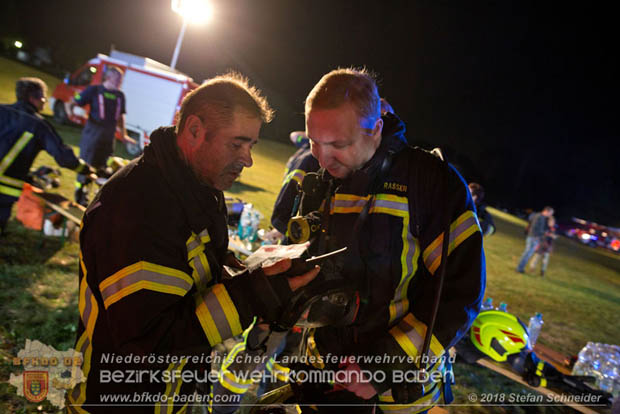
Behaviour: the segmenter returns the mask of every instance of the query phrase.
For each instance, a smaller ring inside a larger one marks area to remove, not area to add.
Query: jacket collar
[[[173,127],[162,127],[152,132],[150,145],[145,148],[144,155],[145,162],[155,164],[161,171],[170,190],[179,198],[183,213],[192,231],[197,235],[207,227],[212,241],[220,248],[226,249],[228,237],[226,220],[227,216],[223,192],[200,183],[183,160],[181,160],[176,142],[176,135]]]

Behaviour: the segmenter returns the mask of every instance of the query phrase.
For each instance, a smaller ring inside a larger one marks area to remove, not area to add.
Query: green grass
[[[589,341],[620,344],[620,327],[617,316],[620,312],[620,256],[585,247],[563,238],[558,238],[546,277],[517,274],[515,268],[524,245],[524,221],[492,209],[496,219],[497,233],[484,239],[487,262],[487,296],[493,297],[495,303],[506,302],[509,310],[526,322],[536,312],[543,312],[545,323],[538,341],[560,352],[575,354]],[[0,355],[5,363],[0,366],[0,412],[35,412],[37,407],[16,396],[14,388],[6,383],[10,372],[18,372],[10,364],[10,360],[23,346],[26,338],[38,340],[62,350],[73,346],[75,324],[77,320],[77,287],[78,245],[67,242],[63,247],[55,238],[45,238],[42,246],[39,233],[25,229],[12,219],[9,224],[9,236],[0,242]],[[284,163],[294,150],[291,146],[262,139],[253,151],[254,166],[244,172],[239,182],[234,184],[228,194],[254,204],[266,218],[261,224],[266,226],[283,177]],[[484,368],[457,364],[456,403],[466,403],[468,392],[528,392],[521,386]],[[13,97],[6,89],[11,89],[15,79],[25,73],[36,75],[33,71],[12,62],[0,59],[0,101],[11,102]],[[521,413],[569,412],[568,408],[546,407],[455,407],[448,408],[453,413],[469,412],[492,413],[500,412]],[[80,128],[56,126],[63,139],[77,151]],[[59,193],[72,198],[75,173],[63,169]],[[55,165],[49,155],[42,152],[33,165]],[[53,412],[49,405],[43,405],[44,411]],[[121,148],[116,155],[127,156]]]

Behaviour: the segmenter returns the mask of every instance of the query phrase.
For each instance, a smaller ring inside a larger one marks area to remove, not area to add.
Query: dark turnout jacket
[[[79,307],[80,311],[76,349],[85,358],[81,368],[88,379],[68,393],[68,412],[110,412],[112,405],[134,403],[142,406],[115,406],[113,412],[178,412],[186,409],[187,401],[179,398],[194,393],[196,381],[177,378],[169,384],[162,380],[162,376],[190,370],[194,376],[209,373],[210,367],[207,359],[213,346],[241,332],[252,321],[248,303],[243,303],[221,282],[221,267],[226,254],[228,241],[225,204],[222,192],[200,184],[179,157],[172,127],[157,130],[152,135],[152,141],[143,154],[113,176],[100,191],[87,210],[83,220],[80,241]],[[157,403],[153,400],[103,400],[107,394],[122,395],[166,395],[170,402]],[[146,376],[137,381],[135,377],[127,378],[129,370],[146,370],[156,372],[155,377]],[[106,374],[114,369],[125,373],[120,381],[106,381]],[[182,361],[174,357],[185,356],[201,358]],[[122,357],[135,357],[128,363]],[[181,401],[173,406],[172,397]]]

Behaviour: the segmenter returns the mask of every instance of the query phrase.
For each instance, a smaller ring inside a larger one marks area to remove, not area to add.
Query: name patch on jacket
[[[385,182],[384,185],[384,190],[391,190],[396,192],[405,193],[407,192],[407,185],[402,184],[394,182]]]

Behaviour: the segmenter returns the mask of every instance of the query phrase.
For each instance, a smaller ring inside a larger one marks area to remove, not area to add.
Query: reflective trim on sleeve
[[[284,366],[279,364],[275,361],[274,356],[268,360],[266,366],[266,370],[274,376],[280,381],[284,382],[288,382],[289,378],[290,368]]]
[[[80,282],[78,307],[79,307],[80,318],[85,328],[85,331],[89,338],[93,339],[93,334],[98,315],[99,307],[95,297],[87,282],[87,274],[81,250],[79,253],[79,259],[83,277]]]
[[[205,244],[210,242],[211,240],[207,229],[205,229],[197,235],[193,232],[192,234],[186,243],[188,254],[188,262],[192,270],[192,277],[200,293],[204,293],[212,279],[212,274],[208,260],[205,254]]]
[[[0,194],[2,194],[17,198],[19,198],[22,192],[22,190],[11,187],[5,186],[0,184]]]
[[[34,136],[32,132],[25,131],[20,137],[13,145],[0,162],[0,176],[2,176],[12,163],[18,155]],[[17,186],[21,187],[23,185],[23,181],[22,184]]]
[[[183,368],[187,362],[187,358],[183,358],[177,363],[171,363],[166,370],[169,374],[170,381],[167,382],[164,394],[166,397],[164,403],[159,402],[155,405],[154,414],[173,414],[175,396],[179,395],[181,387],[183,383],[181,376]],[[164,401],[163,397],[161,401]],[[182,408],[179,412],[181,412]]]
[[[77,353],[82,353],[82,366],[73,365],[72,370],[72,378],[78,378],[79,376],[77,370],[81,368],[85,380],[88,376],[90,371],[90,363],[92,355],[92,349],[91,342],[86,332],[83,332],[77,342],[75,350],[77,357]],[[82,414],[89,414],[80,406],[86,401],[86,396],[87,380],[76,385],[67,395],[68,402],[67,406],[74,412]]]
[[[216,284],[203,294],[197,293],[195,297],[196,301],[196,314],[211,346],[214,346],[224,340],[240,334],[242,330],[239,316],[233,302],[223,284]]]
[[[288,172],[283,181],[282,186],[286,185],[292,180],[296,181],[300,186],[306,174],[307,173],[303,170],[299,169],[295,169]]]
[[[426,332],[426,325],[422,322],[418,320],[409,312],[399,323],[390,329],[390,333],[406,353],[408,355],[412,357],[416,357],[422,349]],[[431,354],[436,357],[443,355],[444,351],[443,347],[433,334],[431,341],[430,350]]]
[[[460,245],[463,241],[476,232],[481,232],[477,218],[473,211],[467,210],[456,219],[450,226],[450,240],[448,254],[451,254],[454,249]],[[443,240],[443,232],[423,251],[423,258],[425,265],[431,274],[434,274],[440,264]]]
[[[409,404],[395,404],[390,390],[384,393],[379,396],[379,407],[383,412],[395,414],[415,414],[427,410],[436,404],[439,400],[442,393],[442,389],[439,383],[435,383],[427,393],[419,399]]]
[[[99,284],[99,288],[104,302],[104,306],[107,310],[112,304],[129,295],[143,289],[181,296],[184,296],[191,288],[193,284],[192,278],[180,270],[143,261],[132,264],[122,269]]]
[[[245,379],[240,376],[235,375],[234,373],[228,370],[226,370],[219,373],[219,381],[222,386],[228,390],[234,393],[239,394],[245,394],[251,386],[253,382],[251,378],[247,378]]]

